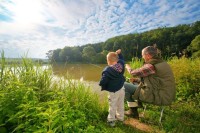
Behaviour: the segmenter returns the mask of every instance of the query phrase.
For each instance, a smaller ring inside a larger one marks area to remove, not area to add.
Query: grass
[[[92,90],[83,84],[79,82],[74,82],[73,80],[60,78],[55,80],[52,75],[52,71],[51,68],[47,69],[42,69],[42,67],[38,64],[33,63],[32,61],[28,59],[22,58],[22,63],[18,64],[7,65],[6,58],[5,60],[3,52],[1,56],[0,77],[0,132],[7,133],[7,132],[16,133],[26,132],[49,133],[70,133],[75,132],[100,133],[104,132],[107,133],[111,133],[115,132],[119,133],[130,132],[140,132],[130,127],[126,126],[121,123],[117,123],[117,127],[113,128],[109,127],[106,123],[107,111],[108,110],[107,103],[103,104],[100,104],[98,95],[92,92]]]
[[[106,101],[104,104],[100,103],[98,95],[92,92],[90,88],[79,82],[75,82],[69,79],[54,79],[51,68],[45,70],[38,64],[33,63],[31,60],[22,58],[22,63],[13,63],[8,65],[3,53],[1,54],[0,76],[0,132],[4,133],[11,132],[21,133],[22,132],[53,133],[65,133],[78,132],[85,133],[83,132],[92,133],[117,133],[142,132],[121,123],[117,123],[117,127],[113,128],[109,127],[106,122],[108,107]],[[168,61],[172,68],[175,76],[177,89],[177,95],[176,100],[170,107],[166,107],[163,118],[163,128],[159,129],[158,123],[159,115],[159,108],[148,104],[145,118],[141,118],[141,121],[150,125],[161,132],[200,132],[199,124],[200,126],[200,103],[199,105],[200,97],[199,89],[200,71],[200,59],[188,59],[184,58],[180,59],[175,58]],[[131,64],[134,68],[142,65],[142,61],[135,59]]]

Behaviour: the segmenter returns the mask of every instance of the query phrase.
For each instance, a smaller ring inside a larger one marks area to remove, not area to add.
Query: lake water
[[[97,65],[93,64],[71,64],[61,65],[55,64],[57,65],[53,65],[53,73],[58,76],[62,76],[67,77],[67,76],[71,77],[71,78],[76,80],[91,81],[97,82],[99,81],[101,77],[101,73],[104,68],[107,65],[105,64],[101,64]]]
[[[100,100],[105,100],[105,99],[107,96],[107,92],[105,91],[101,91],[101,89],[99,85],[99,79],[100,81],[102,71],[107,64],[97,64],[99,65],[93,64],[68,64],[62,65],[56,64],[52,66],[53,73],[55,76],[68,78],[81,81],[82,82],[86,85],[91,87],[90,88],[96,93],[99,94],[100,98]]]

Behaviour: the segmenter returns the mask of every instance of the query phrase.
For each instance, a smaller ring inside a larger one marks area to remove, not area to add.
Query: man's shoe
[[[133,114],[131,107],[130,109],[124,112],[125,115],[130,116]]]
[[[125,111],[125,115],[128,115],[126,116],[132,117],[136,119],[139,119],[139,114],[137,108],[138,107],[129,107],[131,108],[127,111]]]
[[[133,118],[138,119],[139,119],[139,114],[137,108],[138,107],[132,107],[131,109],[133,113],[132,116]]]

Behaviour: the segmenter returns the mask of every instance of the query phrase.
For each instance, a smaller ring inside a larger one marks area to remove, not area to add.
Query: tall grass
[[[63,79],[55,80],[53,76],[51,68],[47,69],[43,69],[39,64],[37,65],[28,59],[22,58],[22,63],[8,65],[4,56],[3,51],[1,55],[0,74],[0,132],[14,132],[19,133],[23,132],[52,133],[62,132],[60,133],[71,132],[93,132],[97,133],[100,132],[111,133],[140,132],[132,128],[119,123],[116,128],[110,128],[106,123],[107,112],[108,108],[107,103],[103,104],[99,104],[99,98],[97,94],[93,93],[91,89],[80,82],[75,82],[69,79]],[[200,118],[199,114],[200,112],[199,106],[200,97],[199,93],[200,63],[200,59],[188,59],[184,58],[180,59],[175,58],[168,61],[172,68],[175,76],[177,89],[177,95],[176,102],[171,106],[165,109],[163,123],[163,132],[200,132],[199,124]],[[158,107],[152,106],[148,106],[146,118],[140,120],[156,127],[157,129],[157,122],[159,115]],[[131,64],[134,69],[142,65],[142,60],[134,59]]]
[[[173,70],[175,76],[177,92],[177,97],[179,101],[189,101],[194,102],[195,106],[200,107],[200,102],[199,104],[200,98],[200,62],[200,58],[192,59],[183,58],[179,59],[175,58],[174,59],[169,61],[170,64]]]
[[[132,61],[131,62],[127,62],[127,64],[130,64],[132,69],[134,69],[138,68],[142,66],[144,62],[143,59],[136,58],[132,58]],[[131,76],[126,70],[125,72],[125,76],[126,78],[130,78]]]
[[[25,132],[50,133],[60,133],[83,132],[99,133],[103,132],[107,133],[112,132],[119,132],[123,133],[127,131],[132,132],[137,131],[129,127],[119,124],[117,128],[114,129],[109,127],[106,123],[107,112],[108,108],[106,104],[100,104],[98,95],[93,92],[90,88],[79,82],[75,82],[69,79],[54,79],[51,68],[49,69],[44,69],[39,65],[35,64],[30,60],[23,58],[21,64],[17,64],[7,65],[3,51],[1,57],[0,75],[1,73],[0,86],[0,132],[14,132],[18,133]]]
[[[76,82],[60,80],[59,83],[52,80],[52,71],[47,69],[43,70],[40,66],[35,66],[31,61],[27,59],[23,59],[23,63],[20,65],[15,66],[15,65],[5,67],[6,62],[4,57],[2,53],[1,63],[0,100],[0,125],[6,127],[9,132],[63,132],[61,131],[70,132],[92,131],[95,130],[103,130],[98,124],[101,119],[102,109],[98,102],[98,96],[91,92],[89,88],[85,88],[81,83]]]

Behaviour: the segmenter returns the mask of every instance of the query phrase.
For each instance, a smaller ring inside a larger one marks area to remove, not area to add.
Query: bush
[[[169,63],[172,68],[175,78],[176,83],[177,95],[177,100],[180,101],[191,101],[191,100],[196,104],[194,105],[200,107],[199,101],[200,83],[200,60],[199,58],[193,59],[183,58],[179,59],[175,58],[171,60],[170,59]]]
[[[45,69],[38,65],[35,66],[30,60],[24,59],[22,65],[17,65],[7,66],[5,60],[2,55],[1,73],[0,90],[0,126],[2,129],[6,129],[10,132],[84,132],[88,131],[92,132],[99,131],[103,131],[106,129],[102,129],[102,116],[104,112],[104,107],[100,106],[99,101],[97,94],[92,93],[90,88],[85,87],[83,84],[69,80],[53,80],[51,70]]]

